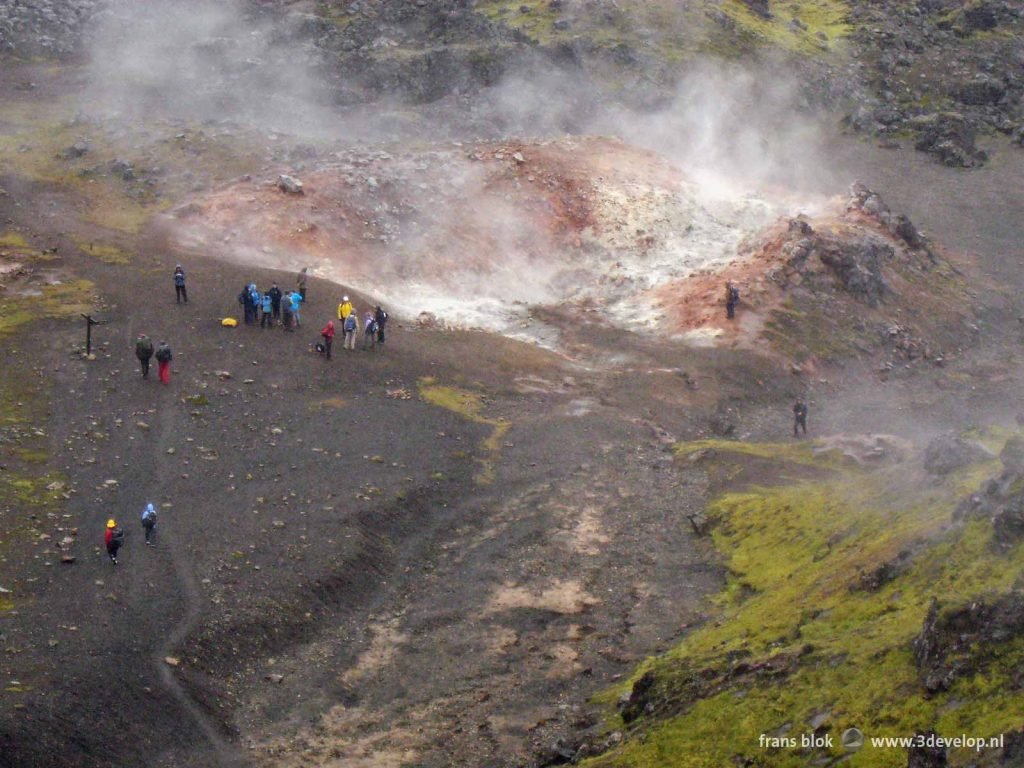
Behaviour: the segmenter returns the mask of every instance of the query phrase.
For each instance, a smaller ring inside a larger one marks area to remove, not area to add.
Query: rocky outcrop
[[[936,746],[929,746],[930,741],[929,737],[936,737],[934,731],[916,732],[915,737],[923,737],[923,743],[912,746],[908,751],[908,757],[907,768],[944,768],[948,765],[947,754],[945,748]]]
[[[937,437],[930,441],[924,452],[924,469],[932,475],[942,476],[975,462],[993,458],[993,454],[981,445],[973,441],[969,441],[952,434],[945,434]]]
[[[982,166],[987,161],[987,154],[975,146],[976,127],[961,114],[952,112],[945,112],[912,118],[908,126],[917,134],[916,149],[934,156],[944,164],[951,167],[973,168]]]
[[[1000,455],[1004,468],[1000,474],[987,480],[979,490],[960,502],[953,514],[954,521],[977,519],[990,520],[994,530],[992,544],[997,551],[1005,551],[1018,545],[1024,538],[1024,438],[1015,435],[1007,443]]]
[[[979,671],[992,655],[992,646],[1010,641],[1024,631],[1024,592],[1016,590],[991,601],[976,601],[944,611],[933,601],[926,617],[921,631],[912,644],[914,657],[922,684],[928,693],[935,693],[948,689],[957,678]]]
[[[0,2],[0,53],[14,53],[21,56],[47,56],[62,57],[77,51],[81,45],[83,33],[90,19],[105,7],[103,0],[36,0],[32,2]]]

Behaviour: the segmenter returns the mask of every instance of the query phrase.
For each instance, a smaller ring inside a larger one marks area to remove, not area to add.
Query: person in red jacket
[[[166,341],[161,341],[156,351],[155,356],[158,363],[158,368],[160,381],[165,385],[169,384],[170,366],[173,356],[170,348]]]
[[[321,331],[321,335],[323,339],[324,354],[327,359],[331,359],[331,351],[335,330],[333,320],[330,320],[327,324]]]
[[[114,565],[118,564],[117,555],[124,539],[124,532],[118,528],[114,519],[108,519],[104,539],[107,553]]]

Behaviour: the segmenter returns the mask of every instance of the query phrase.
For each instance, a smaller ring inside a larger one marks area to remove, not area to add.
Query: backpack
[[[352,332],[356,330],[357,324],[354,316],[351,312],[345,320],[344,325],[344,330],[347,332]]]
[[[171,350],[167,347],[162,347],[156,351],[156,359],[161,362],[167,361],[171,359]]]
[[[730,301],[735,302],[739,302],[740,294],[738,288],[733,287],[729,289],[729,297]]]
[[[139,339],[136,344],[136,354],[140,357],[150,357],[153,353],[153,345],[151,340],[147,339]]]

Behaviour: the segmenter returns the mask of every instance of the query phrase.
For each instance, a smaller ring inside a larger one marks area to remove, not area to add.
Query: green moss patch
[[[840,0],[797,0],[793,2],[770,4],[771,16],[766,18],[753,11],[749,5],[741,0],[724,0],[720,9],[735,25],[736,31],[740,36],[769,47],[804,55],[819,55],[843,43],[851,32],[849,6]]]
[[[959,604],[1012,590],[1024,567],[1024,545],[1000,556],[991,551],[992,526],[984,520],[957,527],[950,522],[959,487],[971,468],[937,486],[914,476],[908,464],[873,469],[833,466],[825,478],[726,493],[715,499],[707,512],[716,524],[712,535],[730,573],[726,587],[715,601],[715,617],[664,656],[647,661],[630,681],[600,698],[610,704],[647,674],[649,714],[641,713],[627,725],[632,734],[619,749],[586,763],[593,766],[803,766],[844,756],[838,737],[848,727],[858,727],[870,736],[906,736],[927,727],[943,735],[995,735],[1018,727],[1022,696],[1011,684],[1024,652],[1024,640],[1018,637],[985,651],[985,663],[938,695],[927,696],[910,652],[933,597],[945,604]],[[816,750],[768,749],[759,739],[764,734],[810,735],[816,726],[832,736],[835,747]],[[846,766],[905,767],[907,750],[868,747],[850,756]],[[730,461],[784,454],[798,464],[808,460],[805,448],[731,444]],[[952,765],[965,765],[974,752],[953,750]],[[702,448],[681,446],[681,455]]]
[[[91,310],[95,302],[92,282],[85,280],[75,280],[67,282],[41,286],[38,295],[19,295],[7,296],[0,306],[0,337],[11,334],[27,323],[42,319],[58,319],[76,317]]]
[[[131,259],[128,253],[118,245],[106,243],[88,241],[78,238],[73,238],[76,245],[83,253],[98,259],[106,264],[119,265],[125,265],[131,263]]]
[[[475,479],[479,484],[489,484],[494,481],[496,463],[499,458],[503,439],[511,424],[501,419],[491,418],[484,415],[485,401],[481,393],[450,386],[439,385],[434,379],[427,377],[419,381],[419,391],[422,398],[429,403],[456,413],[466,419],[475,423],[488,425],[492,427],[491,433],[482,443],[485,454],[480,460],[481,468]]]

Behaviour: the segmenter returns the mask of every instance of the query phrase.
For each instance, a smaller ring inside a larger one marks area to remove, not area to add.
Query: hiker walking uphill
[[[798,429],[802,429],[802,434],[807,435],[807,427],[806,423],[808,412],[808,407],[801,398],[798,398],[793,406],[794,420],[794,424],[793,431],[794,437],[798,436]]]
[[[185,273],[181,265],[179,264],[175,267],[173,276],[174,280],[176,295],[176,303],[188,303],[187,291],[185,281]]]
[[[331,359],[331,352],[333,341],[335,334],[335,329],[333,320],[328,322],[327,324],[321,331],[321,335],[323,339],[324,356],[328,359]]]
[[[152,538],[157,520],[157,514],[152,503],[148,503],[141,514],[141,523],[144,530],[145,542],[146,546],[153,546]]]
[[[343,331],[344,335],[343,344],[343,348],[347,350],[349,349],[354,350],[356,334],[358,329],[358,314],[354,308],[351,308],[343,322]]]
[[[296,282],[297,292],[300,294],[302,301],[306,301],[307,285],[307,273],[308,267],[303,267],[297,275]]]
[[[140,334],[137,340],[135,348],[136,355],[140,361],[142,377],[147,380],[150,364],[150,360],[154,353],[153,343],[148,336],[144,334]]]
[[[166,341],[161,341],[156,351],[155,356],[158,362],[158,368],[160,381],[165,385],[169,384],[170,366],[173,356],[170,348]]]
[[[272,319],[275,321],[279,320],[281,315],[281,308],[282,292],[275,281],[267,293],[271,300],[272,314]]]
[[[124,540],[124,532],[118,528],[114,519],[108,519],[104,536],[104,541],[107,553],[112,563],[116,565],[118,562],[117,557]]]
[[[377,344],[383,344],[385,340],[385,326],[389,317],[379,304],[375,308],[374,318],[377,325]]]

